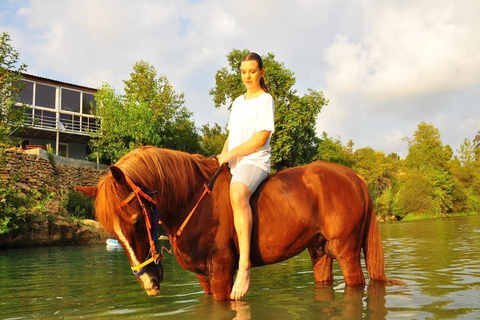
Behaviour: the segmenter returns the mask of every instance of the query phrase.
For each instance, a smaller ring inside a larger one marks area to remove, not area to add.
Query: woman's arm
[[[228,151],[228,137],[225,143],[221,154],[216,157],[220,165],[230,162],[233,158],[241,157],[249,154],[259,149],[264,146],[270,136],[271,131],[267,131],[263,130],[265,131],[260,131],[255,133],[253,137],[244,143],[240,145],[229,151]]]

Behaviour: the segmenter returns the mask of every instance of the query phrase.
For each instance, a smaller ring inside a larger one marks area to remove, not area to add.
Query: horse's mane
[[[149,191],[157,191],[160,201],[160,208],[167,203],[169,208],[174,209],[189,199],[198,190],[199,178],[203,184],[210,180],[214,170],[219,166],[216,160],[196,154],[191,154],[184,152],[148,146],[133,150],[119,160],[115,165],[134,181]],[[128,187],[118,185],[109,170],[100,180],[97,186],[97,195],[95,206],[97,219],[108,231],[113,232],[113,215],[126,215],[126,209],[117,207],[131,191]]]

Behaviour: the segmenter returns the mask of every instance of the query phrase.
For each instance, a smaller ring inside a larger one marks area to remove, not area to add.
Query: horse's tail
[[[376,218],[375,212],[371,206],[369,207],[370,214],[369,221],[367,224],[368,229],[366,235],[365,241],[363,246],[367,270],[371,278],[369,279],[384,282],[389,284],[398,285],[406,285],[405,283],[399,280],[391,280],[386,277],[385,272],[385,261],[383,247],[380,233],[378,228],[378,224]]]

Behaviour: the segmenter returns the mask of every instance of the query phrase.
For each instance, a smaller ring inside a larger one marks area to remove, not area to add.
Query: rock
[[[47,219],[35,222],[30,224],[28,230],[14,230],[7,234],[0,235],[0,248],[26,246],[51,245],[64,245],[89,244],[104,243],[109,238],[113,237],[101,227],[99,223],[95,221],[84,223],[82,222],[86,220],[76,220],[72,221],[60,216],[56,216],[55,219]]]

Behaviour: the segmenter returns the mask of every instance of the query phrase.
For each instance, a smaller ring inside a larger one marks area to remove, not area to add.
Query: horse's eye
[[[134,214],[136,215],[132,216],[132,221],[134,222],[135,226],[136,227],[137,227],[141,226],[143,221],[142,222],[141,215],[139,214]]]

